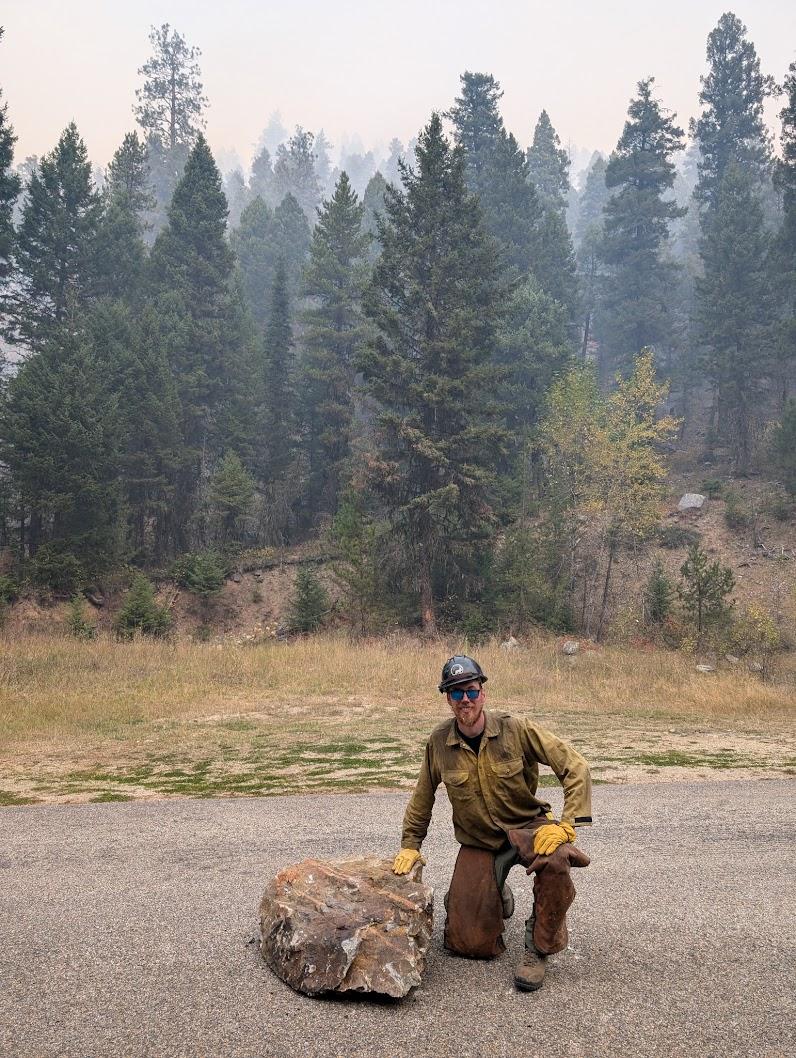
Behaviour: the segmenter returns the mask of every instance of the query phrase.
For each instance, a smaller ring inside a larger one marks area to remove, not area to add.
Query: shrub
[[[69,611],[66,618],[66,625],[71,635],[78,639],[87,641],[95,638],[97,629],[95,624],[87,620],[85,614],[85,604],[81,595],[77,594],[71,598]]]
[[[291,630],[297,632],[312,632],[321,627],[329,610],[329,596],[313,570],[306,566],[299,569],[296,576],[293,595],[289,607]]]
[[[781,421],[772,432],[770,447],[770,455],[780,477],[781,482],[790,495],[796,496],[796,400],[791,399],[784,410]]]
[[[675,549],[692,546],[701,543],[701,535],[698,531],[676,523],[659,526],[657,533],[657,538],[660,546],[667,549]]]
[[[123,638],[129,638],[137,632],[155,637],[165,636],[171,626],[171,617],[167,609],[157,603],[152,585],[146,576],[137,572],[127,593],[122,607],[115,617],[114,626],[119,636]]]
[[[730,632],[730,640],[732,648],[737,655],[749,657],[760,665],[760,674],[765,679],[770,673],[772,658],[781,647],[781,635],[773,618],[757,605],[750,605],[734,619]]]
[[[19,587],[16,581],[11,577],[5,574],[0,574],[0,604],[8,604],[16,601],[19,595]]]
[[[677,590],[684,608],[695,624],[696,637],[699,641],[708,626],[716,626],[729,616],[732,604],[726,599],[734,586],[734,578],[730,569],[721,565],[718,560],[712,563],[708,562],[707,554],[695,544],[689,550],[688,555],[681,569],[682,581]]]
[[[714,478],[702,480],[701,488],[703,493],[709,498],[714,499],[719,498],[722,494],[724,484],[720,479]]]
[[[52,544],[44,544],[37,550],[32,562],[32,579],[37,586],[50,589],[56,593],[72,596],[81,589],[85,581],[85,572],[81,563],[73,554],[60,550]]]
[[[217,551],[200,551],[180,556],[174,564],[172,572],[177,583],[206,600],[218,594],[222,589],[227,570],[223,557]]]
[[[660,561],[658,559],[655,564],[645,587],[643,595],[645,620],[647,624],[661,626],[670,613],[674,591],[674,584],[666,574]]]
[[[766,514],[770,515],[781,522],[789,521],[794,515],[794,502],[782,488],[774,487],[767,492],[763,498],[762,509]]]
[[[725,507],[724,516],[727,526],[732,529],[741,529],[746,528],[752,523],[752,514],[748,505],[743,498],[736,490],[728,489],[725,493]]]

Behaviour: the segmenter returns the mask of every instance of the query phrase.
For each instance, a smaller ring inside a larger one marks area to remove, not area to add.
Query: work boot
[[[514,982],[517,989],[525,992],[537,990],[541,987],[544,979],[546,967],[546,956],[540,954],[534,949],[526,948],[522,962],[515,968]]]
[[[502,889],[503,917],[505,919],[509,919],[513,915],[515,908],[515,903],[513,893],[510,887],[506,883]]]

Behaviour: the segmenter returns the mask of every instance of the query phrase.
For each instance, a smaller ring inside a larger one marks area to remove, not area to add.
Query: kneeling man
[[[533,991],[543,984],[546,957],[564,949],[567,943],[566,912],[575,895],[569,867],[589,865],[589,858],[574,846],[576,825],[591,824],[591,782],[587,761],[570,745],[528,719],[486,709],[485,675],[476,660],[460,654],[446,661],[439,690],[445,694],[454,717],[435,728],[427,742],[420,774],[404,816],[401,849],[392,865],[395,874],[406,874],[416,863],[429,826],[436,789],[444,781],[452,807],[455,839],[462,845],[446,900],[445,946],[454,952],[473,957],[491,957],[505,950],[502,939],[503,919],[513,914],[514,898],[505,881],[511,868],[519,862],[534,875],[534,905],[525,929],[525,954],[513,977],[518,990]],[[554,820],[549,804],[537,798],[539,763],[551,767],[564,788],[564,804],[561,821]]]

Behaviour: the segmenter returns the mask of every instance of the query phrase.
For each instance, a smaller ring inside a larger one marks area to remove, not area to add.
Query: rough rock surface
[[[682,511],[698,511],[703,510],[706,505],[706,496],[696,493],[686,493],[681,498],[678,504],[678,509]]]
[[[283,869],[266,888],[260,907],[261,953],[275,973],[295,990],[312,996],[329,991],[374,992],[398,998],[420,985],[432,932],[433,889],[422,882],[422,865],[418,863],[407,876],[393,875],[390,861],[372,857],[347,860],[306,860]]]

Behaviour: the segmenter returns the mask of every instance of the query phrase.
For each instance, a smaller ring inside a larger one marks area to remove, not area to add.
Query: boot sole
[[[522,992],[530,992],[538,990],[543,986],[543,982],[531,984],[526,982],[520,982],[515,979],[514,983],[516,989]]]

